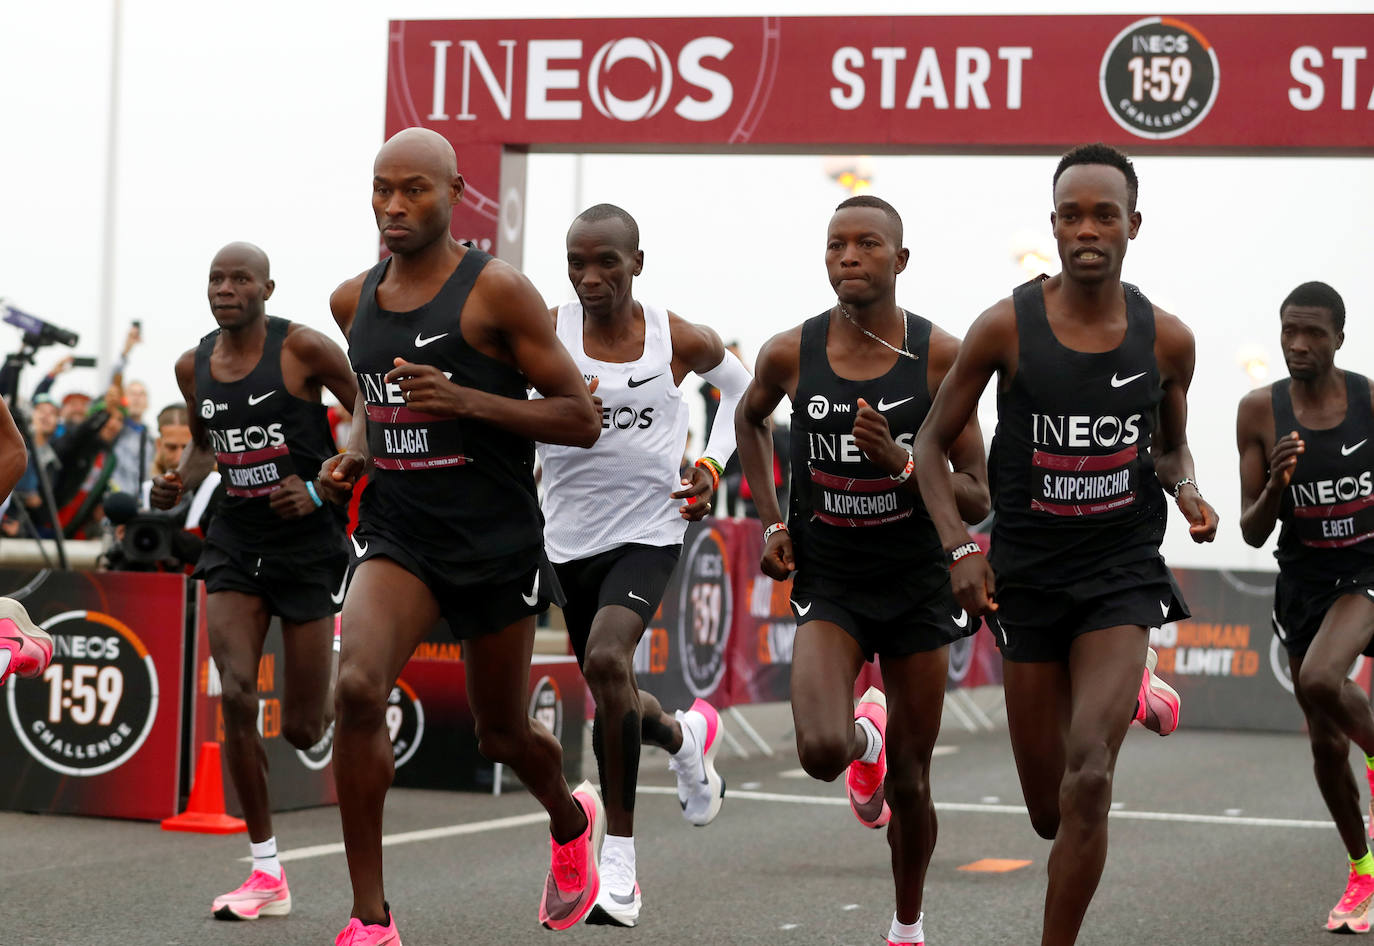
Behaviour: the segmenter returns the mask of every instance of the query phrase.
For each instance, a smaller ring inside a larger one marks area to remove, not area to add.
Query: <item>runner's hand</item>
[[[179,474],[175,472],[169,472],[160,476],[152,478],[149,499],[151,508],[162,510],[168,509],[174,506],[180,501],[183,485]]]
[[[1282,490],[1289,485],[1299,455],[1305,452],[1305,443],[1294,430],[1277,441],[1269,457],[1269,490]]]
[[[686,501],[680,508],[680,515],[688,521],[699,521],[711,512],[714,497],[713,480],[710,472],[699,467],[693,467],[689,478],[684,478],[681,482],[685,488],[671,493],[673,499],[685,499]]]
[[[293,474],[282,479],[280,486],[269,495],[269,504],[272,511],[280,518],[289,520],[305,517],[318,508],[306,489],[305,482],[297,475]]]
[[[965,556],[950,567],[951,588],[958,603],[970,616],[981,617],[999,609],[995,601],[995,575],[983,554],[971,554]]]
[[[325,460],[316,481],[316,488],[323,500],[339,505],[348,503],[355,485],[365,470],[365,461],[361,454],[354,451],[345,451]]]
[[[1214,541],[1220,518],[1213,508],[1200,495],[1196,488],[1188,484],[1180,490],[1177,505],[1190,525],[1189,532],[1194,542],[1199,544]]]
[[[862,398],[858,398],[853,430],[855,443],[868,459],[891,475],[897,475],[904,469],[908,456],[907,451],[894,441],[886,418]]]
[[[763,551],[760,567],[764,574],[777,581],[786,581],[795,570],[795,562],[791,537],[786,530],[779,530],[770,537]]]
[[[390,384],[395,383],[400,388],[406,407],[416,411],[442,417],[460,417],[466,415],[466,403],[470,389],[453,383],[446,378],[441,370],[433,365],[415,364],[398,357],[394,359],[395,367],[385,375],[385,383]]]

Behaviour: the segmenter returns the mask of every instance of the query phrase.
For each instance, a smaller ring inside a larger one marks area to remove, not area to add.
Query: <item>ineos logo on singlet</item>
[[[1374,475],[1369,471],[1364,471],[1357,476],[1345,476],[1338,479],[1330,479],[1290,484],[1289,488],[1295,507],[1301,507],[1316,505],[1330,505],[1368,496],[1374,493]]]
[[[634,407],[624,406],[614,408],[603,405],[602,412],[602,429],[609,429],[614,428],[619,430],[640,429],[647,429],[652,425],[655,407],[650,406],[637,411]]]
[[[853,433],[833,434],[808,432],[807,436],[808,440],[808,459],[813,461],[848,463],[863,463],[866,458],[858,446]],[[905,432],[895,436],[894,441],[900,446],[907,449],[913,449],[915,433]]]
[[[1031,415],[1032,431],[1032,442],[1039,445],[1079,448],[1097,447],[1110,448],[1135,444],[1140,437],[1139,424],[1143,416],[1137,412],[1124,419],[1110,415],[1053,415],[1036,413]]]
[[[209,432],[214,450],[218,452],[235,453],[284,445],[285,441],[281,423],[272,423],[265,428],[257,425],[241,428],[211,429]]]

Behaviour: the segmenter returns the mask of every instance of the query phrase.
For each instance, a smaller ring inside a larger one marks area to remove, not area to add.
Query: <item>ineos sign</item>
[[[472,40],[457,40],[462,60],[450,66],[451,40],[431,40],[434,79],[429,120],[476,121],[473,83],[478,83],[503,119],[511,120],[514,95],[515,60],[519,46],[525,60],[525,93],[523,119],[534,121],[579,121],[583,116],[583,101],[578,98],[553,98],[550,93],[583,90],[586,100],[601,115],[624,122],[636,122],[657,116],[673,97],[675,78],[680,91],[671,110],[686,121],[705,122],[720,118],[730,109],[735,95],[731,79],[707,64],[724,60],[734,48],[732,42],[714,35],[690,39],[677,53],[675,66],[661,43],[638,37],[624,37],[605,42],[587,58],[582,39],[530,40],[522,43],[509,38],[498,41],[499,52]],[[618,64],[634,59],[647,65],[654,79],[639,97],[621,99],[606,87]],[[461,108],[457,115],[448,114],[448,95],[453,81],[458,82]],[[492,65],[493,61],[504,68],[500,76]]]

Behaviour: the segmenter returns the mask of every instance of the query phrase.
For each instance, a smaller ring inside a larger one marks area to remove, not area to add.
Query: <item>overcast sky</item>
[[[375,260],[376,233],[369,206],[370,163],[383,135],[388,19],[562,15],[567,3],[472,5],[406,0],[311,3],[253,0],[224,4],[124,0],[112,337],[120,340],[131,319],[142,319],[147,341],[134,355],[129,375],[148,382],[154,410],[177,397],[172,362],[213,326],[203,291],[209,260],[226,241],[251,240],[270,253],[277,290],[268,310],[338,336],[326,309],[331,289]],[[1374,285],[1368,277],[1374,165],[1369,159],[1137,158],[1143,228],[1127,257],[1124,276],[1188,323],[1199,339],[1190,433],[1204,491],[1224,517],[1217,545],[1195,550],[1175,516],[1164,551],[1177,564],[1268,567],[1269,555],[1248,549],[1239,539],[1234,406],[1250,385],[1237,354],[1255,349],[1283,374],[1277,343],[1277,304],[1292,286],[1309,278],[1329,281],[1344,295],[1350,315],[1342,366],[1374,372]],[[562,261],[564,231],[580,205],[610,200],[629,209],[639,220],[647,262],[636,293],[741,341],[750,364],[761,342],[831,303],[822,260],[825,223],[844,192],[826,176],[821,157],[587,155],[579,161],[570,155],[530,157],[524,267],[551,305],[572,298]],[[71,4],[0,4],[0,172],[6,182],[0,244],[0,297],[82,335],[78,353],[98,354],[111,20],[108,2],[80,0]],[[1013,256],[1038,244],[1048,251],[1051,157],[874,157],[872,189],[902,212],[913,263],[899,282],[899,301],[956,334],[1024,277]],[[855,14],[1103,12],[1098,3],[951,3],[867,2]],[[834,5],[814,2],[739,4],[709,1],[658,12],[674,15],[834,14]],[[1246,4],[1174,2],[1170,13],[1314,11],[1257,0]],[[588,16],[643,16],[643,3],[594,0],[577,7]],[[26,393],[61,352],[47,348],[24,382]],[[94,389],[95,373],[69,373],[57,390]],[[1325,2],[1321,12],[1368,12],[1368,2]],[[1370,96],[1374,62],[1356,78],[1360,102]],[[0,345],[18,346],[18,332],[0,327]]]

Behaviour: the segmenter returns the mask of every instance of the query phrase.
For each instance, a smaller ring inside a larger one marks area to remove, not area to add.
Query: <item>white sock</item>
[[[899,922],[895,913],[892,922],[887,939],[895,943],[922,943],[924,939],[923,928],[923,911],[914,924],[903,924]]]
[[[279,879],[282,875],[282,868],[277,856],[277,844],[274,836],[262,842],[250,842],[250,848],[253,860],[253,871],[261,871]]]
[[[865,763],[872,764],[877,762],[883,746],[883,738],[876,726],[868,717],[856,717],[856,722],[868,737],[867,747],[858,761]]]
[[[692,728],[688,726],[683,718],[683,714],[680,710],[676,715],[679,722],[682,734],[682,743],[678,751],[671,754],[680,762],[685,761],[691,758],[698,750],[696,739]]]
[[[632,836],[625,837],[606,834],[604,838],[601,856],[603,863],[609,855],[614,855],[618,861],[628,868],[630,883],[629,891],[615,891],[619,893],[625,893],[633,890],[636,874],[636,865],[634,840]]]

